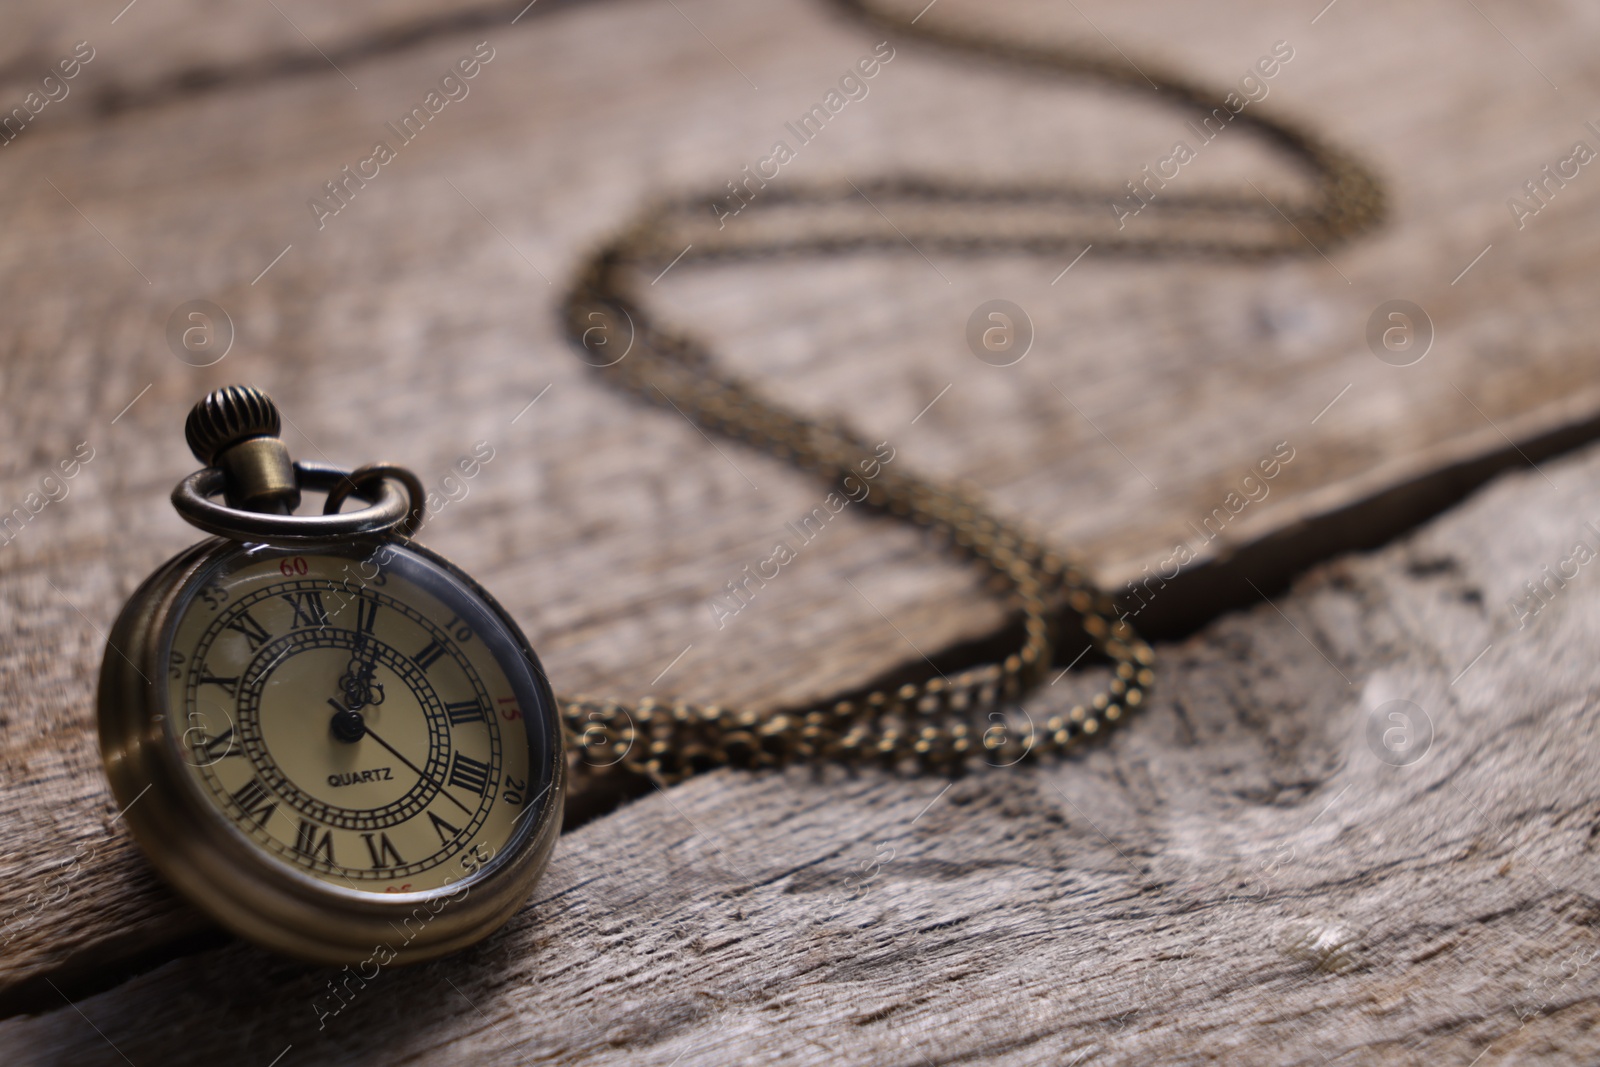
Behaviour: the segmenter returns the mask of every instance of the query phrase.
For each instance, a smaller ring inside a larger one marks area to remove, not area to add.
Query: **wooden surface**
[[[1166,681],[1154,705],[1106,746],[1055,766],[987,770],[953,784],[880,775],[718,774],[650,797],[568,835],[532,904],[497,938],[462,956],[350,984],[342,1002],[327,987],[347,977],[234,945],[185,957],[76,1006],[0,1024],[0,1039],[31,1062],[263,1062],[288,1048],[298,1062],[651,1063],[697,1062],[900,1063],[1473,1063],[1592,1062],[1599,1053],[1600,879],[1593,859],[1600,809],[1591,649],[1600,638],[1600,592],[1586,573],[1519,632],[1504,605],[1533,561],[1569,556],[1579,515],[1600,515],[1600,449],[1546,468],[1561,494],[1533,473],[1512,476],[1401,544],[1320,567],[1277,603],[1225,618],[1159,657]],[[1380,761],[1367,723],[1395,699],[1413,702],[1433,741],[1405,767]],[[1072,675],[1028,705],[1039,716],[1070,704]]]
[[[538,898],[506,934],[461,959],[390,976],[319,1036],[309,1002],[328,977],[219,940],[152,877],[122,833],[98,767],[91,702],[103,631],[139,578],[193,539],[165,498],[189,467],[180,419],[205,389],[239,379],[267,387],[295,423],[290,445],[307,458],[404,461],[433,485],[479,439],[497,456],[424,536],[491,587],[528,631],[561,689],[777,704],[856,684],[1002,625],[972,576],[899,527],[850,515],[722,631],[707,602],[823,491],[800,475],[607,392],[566,349],[554,313],[561,284],[588,249],[663,189],[718,191],[877,41],[821,4],[609,0],[539,7],[516,24],[381,48],[370,37],[441,9],[280,4],[313,41],[345,41],[351,62],[311,70],[304,38],[237,11],[145,0],[111,25],[98,5],[53,5],[9,45],[0,85],[20,100],[27,64],[86,38],[99,50],[68,96],[2,150],[0,503],[12,508],[84,440],[95,459],[0,552],[1,883],[0,1007],[47,1014],[0,1028],[35,1061],[87,1062],[106,1052],[69,997],[138,1064],[247,1049],[264,1063],[289,1043],[305,1062],[401,1056],[797,1058],[878,1062],[1212,1058],[1475,1056],[1486,1046],[1578,1060],[1593,1011],[1583,971],[1518,1031],[1538,973],[1588,945],[1593,774],[1582,770],[1589,604],[1577,583],[1536,626],[1502,644],[1507,596],[1566,554],[1596,478],[1580,464],[1517,477],[1407,545],[1320,571],[1289,600],[1217,621],[1190,644],[1163,646],[1160,699],[1108,748],[1058,767],[975,776],[917,818],[943,782],[720,776],[632,804],[564,839]],[[1083,260],[1052,286],[1066,262],[885,256],[673,272],[656,285],[662,315],[711,338],[728,362],[790,405],[839,414],[920,472],[976,481],[999,507],[1043,524],[1114,586],[1163,559],[1279,441],[1296,457],[1207,554],[1260,560],[1263,582],[1402,526],[1503,465],[1590,437],[1600,406],[1591,374],[1597,180],[1586,170],[1519,232],[1504,201],[1578,140],[1597,77],[1586,8],[1432,4],[1311,11],[1261,3],[967,7],[947,0],[928,15],[1150,54],[1223,84],[1283,38],[1297,49],[1267,101],[1363,154],[1391,183],[1395,219],[1382,233],[1334,254],[1263,266]],[[1167,151],[1183,120],[1151,101],[965,65],[907,47],[785,174],[815,178],[915,171],[1118,183]],[[496,52],[473,86],[320,232],[304,203],[482,39]],[[1390,691],[1436,710],[1437,749],[1412,768],[1370,760],[1361,717]],[[1016,367],[982,365],[961,339],[971,309],[997,295],[1027,308],[1040,340]],[[1371,310],[1397,297],[1426,307],[1440,336],[1422,363],[1399,369],[1375,360],[1362,337]],[[1261,145],[1217,143],[1182,181],[1279,195],[1298,178]],[[222,304],[238,331],[226,360],[197,370],[168,350],[166,317],[191,298]],[[1147,618],[1206,619],[1240,598],[1242,578],[1228,590],[1175,581]],[[170,90],[183,71],[268,57],[259,76],[210,89]],[[1319,969],[1294,955],[1306,931],[1336,942],[1357,930],[1352,966]],[[841,889],[884,840],[896,850],[863,897]],[[220,1017],[189,994],[216,985],[231,999]]]

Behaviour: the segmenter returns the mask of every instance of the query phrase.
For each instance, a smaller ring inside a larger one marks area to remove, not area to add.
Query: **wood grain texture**
[[[8,111],[34,90],[51,101],[35,114],[50,126],[137,106],[148,106],[186,95],[306,73],[338,74],[345,66],[444,33],[508,25],[526,5],[479,0],[389,0],[320,4],[283,0],[260,4],[230,4],[196,0],[155,3],[133,0],[110,6],[91,0],[68,1],[16,7],[8,13],[6,39],[0,43],[0,94]],[[58,84],[41,84],[47,75],[61,82],[61,59],[93,55],[77,74],[68,66],[65,92]],[[536,18],[572,0],[545,0],[522,18]],[[346,88],[360,91],[353,79]]]
[[[48,505],[0,553],[0,770],[2,991],[71,980],[197,935],[195,915],[155,883],[115,824],[92,733],[93,681],[104,631],[136,581],[194,537],[165,504],[172,483],[192,466],[179,436],[182,414],[204,390],[234,379],[262,384],[293,419],[296,452],[355,464],[383,454],[436,483],[478,439],[498,450],[468,495],[436,516],[424,538],[484,581],[523,623],[562,689],[775,704],[824,693],[993,630],[1004,620],[973,579],[909,531],[851,514],[722,631],[708,605],[822,490],[776,463],[725,444],[721,456],[676,415],[633,407],[605,390],[568,352],[553,314],[559,285],[588,249],[661,189],[718,191],[876,42],[817,4],[614,0],[370,59],[334,70],[50,126],[50,113],[5,149],[0,346],[0,512],[12,509],[82,441],[96,450],[63,499]],[[1341,4],[1311,27],[1308,13],[1239,0],[1222,6],[1081,5],[1117,44],[1226,84],[1280,38],[1298,49],[1267,101],[1373,159],[1395,189],[1395,222],[1359,247],[1264,267],[1085,259],[1053,285],[1065,263],[882,256],[671,273],[656,286],[663,315],[711,337],[730,363],[789,405],[842,416],[922,472],[977,481],[1001,509],[1036,520],[1115,585],[1163,558],[1279,440],[1297,457],[1207,552],[1283,531],[1426,472],[1600,413],[1590,374],[1596,180],[1586,171],[1519,233],[1504,200],[1584,134],[1580,101],[1599,73],[1585,43],[1588,9],[1545,3],[1518,18],[1513,48],[1474,12],[1435,2],[1375,13]],[[1183,120],[1149,102],[958,63],[907,47],[785,174],[813,178],[912,171],[1118,183],[1169,150]],[[480,78],[320,231],[306,205],[483,38],[498,51]],[[1010,369],[979,364],[961,340],[970,310],[997,294],[1026,307],[1040,336],[1036,352]],[[1417,300],[1435,317],[1440,340],[1421,364],[1397,369],[1374,360],[1362,337],[1371,309],[1393,296]],[[232,353],[206,370],[176,360],[164,334],[173,308],[196,297],[222,304],[238,332]],[[1217,142],[1183,182],[1290,190],[1297,177],[1263,146]],[[1071,12],[1018,4],[985,22],[1097,45],[1101,38]],[[715,779],[673,802],[718,807],[723,789],[759,787],[803,810],[788,784]],[[887,828],[930,784],[878,782]],[[188,53],[129,71],[130,84],[189,63]],[[681,835],[672,870],[686,871],[702,846]],[[1273,762],[1229,772],[1263,790]],[[944,0],[938,17],[975,18],[978,9]],[[643,850],[654,829],[613,831]],[[1564,89],[1554,93],[1518,49]]]
[[[1600,878],[1593,859],[1600,818],[1593,644],[1600,639],[1600,585],[1585,570],[1522,630],[1504,606],[1542,561],[1566,558],[1600,507],[1600,449],[1547,469],[1508,478],[1401,544],[1319,568],[1277,603],[1226,618],[1159,656],[1167,680],[1154,706],[1103,746],[1056,765],[987,770],[952,784],[881,776],[721,773],[644,799],[567,837],[534,901],[505,931],[469,954],[411,969],[360,975],[289,965],[242,944],[195,955],[48,1016],[0,1023],[0,1038],[27,1062],[95,1063],[144,1062],[266,1062],[290,1045],[295,1062],[668,1063],[678,1062],[917,1063],[1572,1063],[1600,1057]],[[1409,763],[1384,762],[1371,722],[1389,731],[1394,700],[1411,701]],[[1036,716],[1066,706],[1066,680],[1028,705]]]

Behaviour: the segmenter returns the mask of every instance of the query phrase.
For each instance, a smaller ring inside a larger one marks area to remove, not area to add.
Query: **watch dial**
[[[461,881],[507,850],[551,798],[547,692],[521,639],[470,584],[418,551],[390,544],[359,551],[331,548],[295,552],[245,545],[191,582],[168,648],[169,733],[199,788],[225,819],[276,860],[329,883],[374,893],[427,891]]]

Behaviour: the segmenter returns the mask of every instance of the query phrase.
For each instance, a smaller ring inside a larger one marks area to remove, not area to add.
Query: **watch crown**
[[[192,408],[186,421],[185,434],[188,445],[197,459],[207,466],[215,466],[221,453],[239,442],[256,437],[278,437],[281,432],[281,418],[276,406],[269,396],[253,386],[230,385],[209,393]]]
[[[193,454],[205,465],[222,469],[226,477],[226,495],[230,506],[258,512],[290,513],[299,504],[300,494],[292,462],[281,438],[281,417],[275,403],[262,391],[252,386],[232,385],[210,392],[191,409],[185,424],[185,437]]]

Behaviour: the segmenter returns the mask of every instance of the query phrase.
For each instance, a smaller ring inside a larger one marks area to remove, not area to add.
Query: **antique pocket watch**
[[[99,734],[106,773],[134,837],[166,881],[221,924],[252,941],[312,961],[341,964],[373,958],[416,961],[460,949],[497,929],[523,904],[546,865],[561,824],[566,768],[558,705],[535,655],[514,621],[477,583],[445,559],[409,540],[421,517],[424,492],[415,476],[401,468],[373,464],[352,472],[288,459],[275,406],[258,390],[232,385],[197,403],[185,426],[189,445],[205,466],[175,489],[173,503],[186,520],[214,535],[159,567],[130,597],[110,635],[98,685]],[[303,488],[329,494],[321,516],[294,515]],[[368,506],[345,514],[339,508],[352,495]]]

